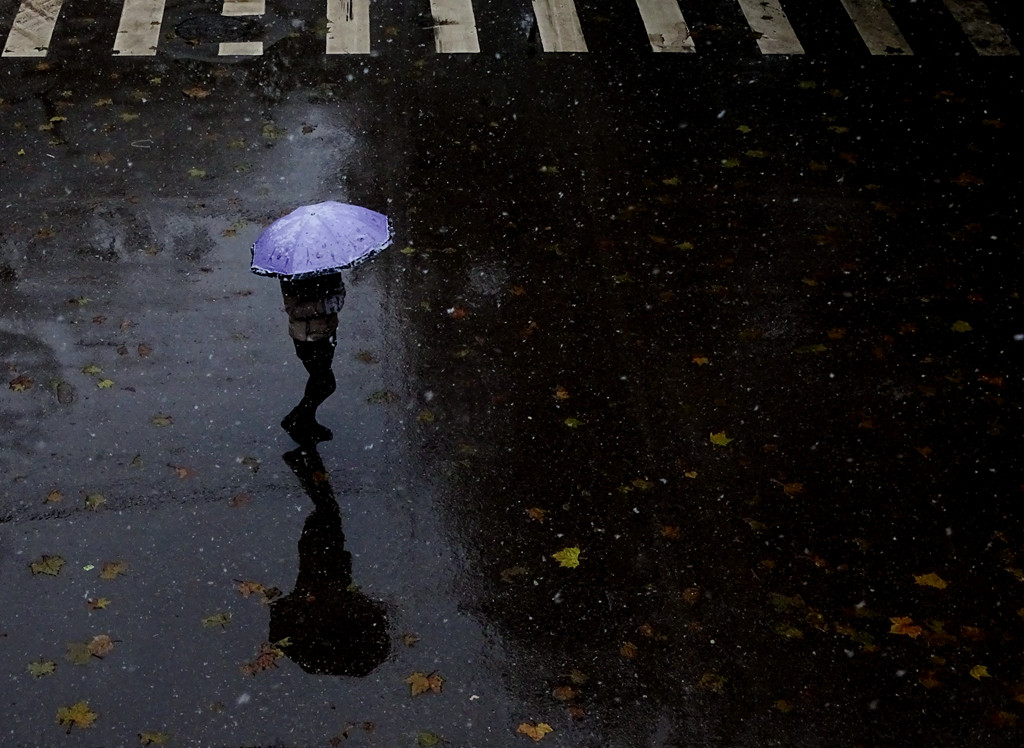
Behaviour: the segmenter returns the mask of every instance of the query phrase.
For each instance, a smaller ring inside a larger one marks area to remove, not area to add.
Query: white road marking
[[[881,0],[841,0],[871,55],[913,55],[912,50]]]
[[[64,0],[24,0],[20,6],[8,36],[2,56],[7,57],[45,57],[47,53],[54,28]]]
[[[252,41],[250,42],[223,42],[219,44],[218,56],[258,56],[263,54],[263,43],[260,41]]]
[[[738,0],[742,11],[752,31],[758,34],[757,45],[763,54],[804,54],[804,50],[778,0]]]
[[[370,54],[369,0],[327,0],[327,16],[328,30],[326,38],[326,54]]]
[[[678,4],[677,0],[636,0],[653,52],[676,52],[691,53],[696,51],[695,45]]]
[[[533,0],[533,6],[544,51],[551,52],[584,52],[588,51],[576,9],[573,0]]]
[[[435,48],[437,53],[478,53],[480,49],[476,30],[474,13],[471,0],[430,0],[435,40]]]
[[[265,0],[224,0],[221,16],[238,16],[261,15],[265,14]]]
[[[113,49],[114,54],[125,56],[152,56],[156,54],[164,11],[165,0],[124,0],[122,11]]]
[[[993,20],[989,9],[979,0],[943,0],[948,9],[961,26],[978,54],[984,56],[1011,56],[1020,54],[1003,28]]]

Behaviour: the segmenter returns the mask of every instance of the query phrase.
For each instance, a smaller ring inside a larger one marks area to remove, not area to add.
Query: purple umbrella
[[[367,208],[331,201],[301,207],[276,221],[263,231],[253,246],[251,270],[257,274],[290,278],[309,276],[350,267],[378,253],[391,243],[391,233],[387,217]]]

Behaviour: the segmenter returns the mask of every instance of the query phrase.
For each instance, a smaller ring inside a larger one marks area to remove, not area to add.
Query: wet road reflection
[[[283,458],[300,482],[304,491],[314,504],[314,509],[305,521],[299,541],[299,571],[292,593],[272,602],[268,639],[281,647],[285,654],[308,673],[362,677],[370,673],[387,658],[390,648],[386,611],[384,605],[363,595],[353,583],[351,554],[346,549],[341,514],[326,470],[315,446],[307,445],[286,453]]]

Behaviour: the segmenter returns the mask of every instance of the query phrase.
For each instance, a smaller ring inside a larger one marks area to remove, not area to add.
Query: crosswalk
[[[10,26],[2,57],[44,57],[48,54],[65,0],[22,0]],[[166,0],[122,0],[119,22],[110,53],[125,57],[144,57],[158,55]],[[324,0],[327,20],[324,55],[358,55],[371,53],[372,0]],[[696,54],[700,50],[683,15],[686,6],[695,0],[635,0],[652,52]],[[871,55],[888,56],[915,54],[891,15],[885,0],[820,0],[840,3]],[[762,55],[803,55],[805,50],[785,10],[786,0],[736,0]],[[589,49],[574,0],[531,0],[534,24],[544,53],[587,53]],[[1011,56],[1020,54],[1005,29],[996,21],[984,0],[942,0],[944,6],[979,56]],[[429,0],[435,51],[442,54],[478,54],[481,50],[472,0]],[[260,17],[266,13],[266,0],[223,0],[221,15],[228,17]],[[238,57],[263,55],[262,41],[221,41],[218,52],[222,56]]]

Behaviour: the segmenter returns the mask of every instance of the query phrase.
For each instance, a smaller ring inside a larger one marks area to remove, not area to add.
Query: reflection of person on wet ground
[[[306,444],[329,440],[333,437],[332,431],[316,421],[316,409],[336,390],[336,381],[331,367],[336,346],[336,333],[338,326],[338,313],[344,304],[345,290],[340,273],[334,272],[302,279],[281,279],[281,288],[285,306],[289,319],[289,333],[293,340],[296,353],[309,374],[302,399],[283,420],[281,425],[297,443]]]
[[[281,650],[308,673],[363,677],[386,659],[391,649],[384,606],[354,589],[351,576],[352,556],[345,550],[340,511],[323,464],[314,445],[297,448],[283,456],[314,504],[314,510],[306,520],[299,541],[299,570],[294,589],[290,594],[271,603],[269,641],[288,640]]]

